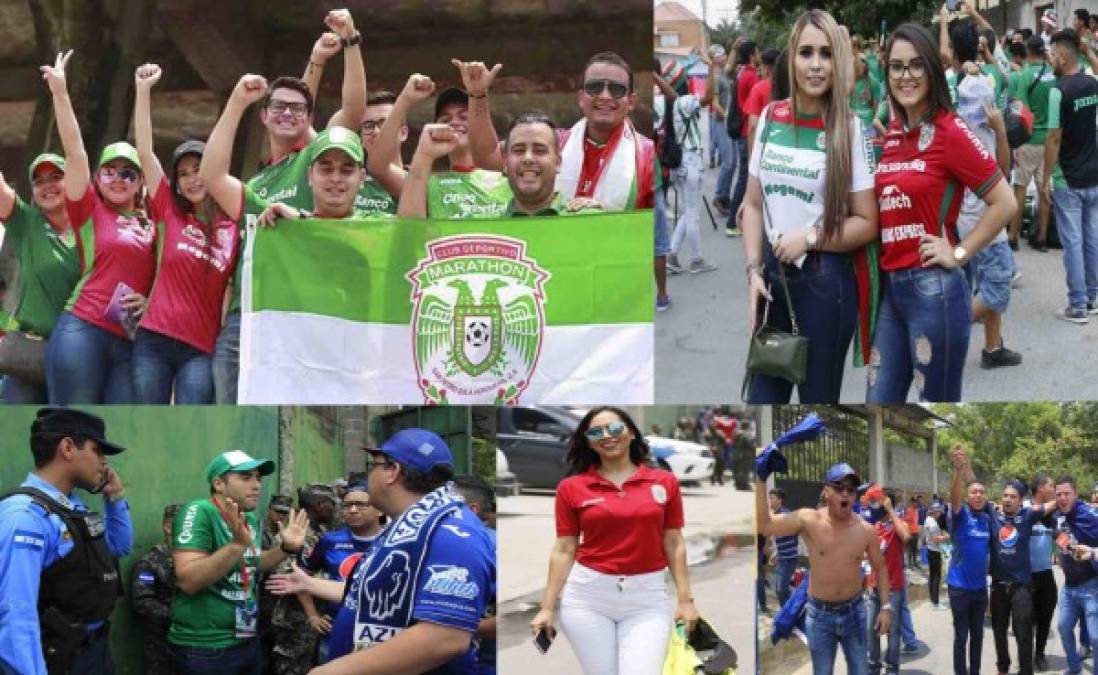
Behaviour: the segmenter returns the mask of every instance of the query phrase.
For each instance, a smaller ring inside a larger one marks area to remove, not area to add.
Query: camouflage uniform
[[[133,566],[131,581],[131,601],[134,612],[141,618],[144,629],[144,668],[142,672],[151,675],[175,675],[174,660],[171,645],[166,641],[171,622],[171,609],[175,583],[174,566],[171,549],[165,544],[157,544]]]
[[[305,675],[313,667],[319,635],[309,624],[304,610],[295,594],[276,598],[271,616],[271,630],[273,637],[274,646],[269,662],[268,672],[274,675]],[[328,528],[322,526],[317,529],[310,525],[307,532],[301,558],[305,558]],[[291,569],[291,562],[295,558],[287,558],[274,569],[271,573],[289,573]],[[279,539],[277,545],[282,545]]]

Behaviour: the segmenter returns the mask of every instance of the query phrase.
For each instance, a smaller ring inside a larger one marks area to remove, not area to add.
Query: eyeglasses
[[[382,118],[378,120],[367,120],[362,123],[361,130],[366,133],[375,133],[379,131],[388,118]]]
[[[626,430],[625,422],[618,421],[599,427],[591,427],[583,433],[589,441],[598,441],[605,437],[618,438],[622,436]]]
[[[369,501],[363,501],[354,500],[343,502],[342,506],[344,510],[351,511],[357,510],[361,511],[367,509],[371,505]]]
[[[611,97],[617,99],[623,98],[627,94],[628,90],[627,85],[607,79],[595,79],[586,81],[583,86],[583,91],[588,95],[594,97],[598,96],[608,90]]]
[[[856,494],[857,490],[857,486],[849,483],[828,483],[828,486],[833,490],[841,494],[844,493]]]
[[[119,169],[109,166],[102,166],[99,171],[100,178],[105,183],[113,183],[119,180],[129,183],[136,183],[140,175],[136,170],[128,167]]]
[[[371,453],[369,459],[366,464],[366,472],[368,473],[380,466],[389,466],[395,464],[385,456],[379,453]]]
[[[300,117],[305,115],[307,111],[307,105],[303,102],[291,102],[279,100],[271,100],[268,105],[269,112],[275,115],[280,115],[288,111],[295,117]]]
[[[921,58],[917,58],[905,64],[904,62],[896,60],[889,61],[888,66],[889,76],[893,79],[901,79],[906,72],[911,79],[921,79],[926,73],[926,64]]]

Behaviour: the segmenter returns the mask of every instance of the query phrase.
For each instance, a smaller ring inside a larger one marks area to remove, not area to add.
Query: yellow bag
[[[686,642],[684,624],[678,623],[672,632],[667,653],[663,667],[662,675],[695,675],[695,668],[701,666],[701,661],[693,649]]]

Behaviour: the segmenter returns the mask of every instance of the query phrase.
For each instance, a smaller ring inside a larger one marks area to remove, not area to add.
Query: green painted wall
[[[371,434],[380,444],[400,430],[415,427],[428,429],[438,434],[447,442],[454,456],[455,471],[459,474],[472,472],[471,446],[469,417],[470,408],[466,406],[440,406],[438,407],[419,407],[401,410],[375,417],[371,420]]]

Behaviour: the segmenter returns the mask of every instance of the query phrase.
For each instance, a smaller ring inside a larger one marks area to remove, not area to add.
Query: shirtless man
[[[815,675],[832,675],[838,644],[842,646],[849,675],[866,675],[868,671],[866,609],[862,593],[861,561],[867,557],[876,577],[881,609],[874,627],[879,635],[888,634],[892,618],[888,575],[874,526],[854,514],[853,509],[860,480],[855,471],[845,462],[829,468],[821,500],[826,505],[816,510],[804,508],[787,514],[771,515],[766,502],[767,489],[764,481],[756,480],[756,509],[759,532],[766,536],[803,536],[808,549],[810,574],[806,629]]]

